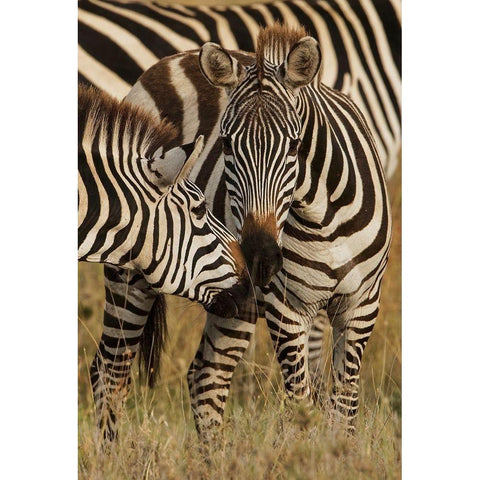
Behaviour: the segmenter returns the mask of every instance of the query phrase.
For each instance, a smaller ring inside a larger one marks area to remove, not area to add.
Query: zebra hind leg
[[[312,398],[315,404],[320,404],[325,403],[326,382],[324,365],[325,339],[329,326],[328,316],[325,310],[320,310],[317,316],[314,320],[308,338],[308,359],[312,393]]]
[[[130,384],[130,366],[134,357],[134,353],[125,353],[121,355],[114,355],[112,358],[104,349],[99,348],[90,369],[90,377],[93,390],[98,432],[103,440],[112,441],[117,440],[117,419],[120,415],[125,399],[128,393]]]
[[[365,348],[374,326],[378,312],[378,302],[369,305],[365,303],[354,310],[348,312],[348,320],[333,321],[333,351],[332,368],[333,388],[331,398],[332,408],[332,420],[334,424],[339,423],[344,425],[348,434],[354,434],[356,429],[356,422],[359,404],[359,379],[362,359]]]
[[[103,440],[112,441],[117,438],[117,420],[121,413],[131,382],[130,372],[132,363],[139,348],[144,328],[157,296],[148,286],[143,277],[136,273],[111,266],[105,266],[105,283],[106,299],[105,303],[103,332],[100,343],[90,370],[90,376],[93,392],[98,432]]]

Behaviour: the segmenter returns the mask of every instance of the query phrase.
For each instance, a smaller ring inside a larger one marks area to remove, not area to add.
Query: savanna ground
[[[272,478],[299,479],[393,479],[401,477],[401,171],[400,166],[388,186],[394,221],[391,257],[383,282],[379,319],[366,349],[362,367],[359,414],[356,437],[349,439],[327,427],[326,415],[320,410],[286,402],[280,374],[264,319],[258,319],[255,337],[255,346],[237,368],[228,401],[222,437],[209,452],[208,459],[201,453],[190,409],[186,379],[187,370],[199,343],[205,320],[203,308],[180,298],[168,297],[168,340],[162,358],[161,377],[155,389],[149,390],[139,381],[135,363],[132,387],[120,424],[118,443],[109,455],[104,455],[95,442],[94,406],[88,372],[101,334],[104,295],[102,266],[79,263],[78,382],[78,407],[79,477],[83,479],[179,479],[183,478],[242,479]],[[325,355],[325,370],[328,374],[330,356]]]

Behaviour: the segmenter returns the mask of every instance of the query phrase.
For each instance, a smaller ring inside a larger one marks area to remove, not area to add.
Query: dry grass
[[[79,264],[79,478],[123,479],[140,478],[284,478],[318,479],[335,477],[343,479],[400,478],[401,450],[401,175],[400,168],[389,187],[394,219],[394,235],[391,258],[383,284],[380,317],[367,347],[362,368],[361,403],[356,438],[347,440],[340,434],[327,429],[323,411],[285,403],[280,375],[264,319],[258,321],[255,352],[237,368],[227,407],[222,439],[212,448],[207,460],[200,452],[189,405],[186,372],[199,342],[204,323],[203,309],[182,299],[169,298],[169,337],[166,351],[163,357],[161,381],[155,391],[149,391],[136,380],[120,423],[120,441],[110,456],[103,455],[94,441],[93,405],[88,372],[101,331],[101,318],[103,303],[102,266]]]

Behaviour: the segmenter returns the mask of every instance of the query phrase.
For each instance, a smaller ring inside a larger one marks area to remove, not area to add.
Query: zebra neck
[[[78,234],[79,241],[78,252],[79,260],[98,263],[107,263],[128,268],[134,268],[139,269],[144,262],[142,258],[147,258],[148,242],[153,230],[153,223],[151,219],[154,213],[148,207],[142,211],[128,202],[133,199],[125,197],[124,201],[101,202],[101,207],[96,209],[97,213],[87,215],[79,225]],[[80,204],[85,200],[80,195]]]
[[[83,261],[108,263],[132,268],[143,250],[144,239],[153,230],[152,219],[159,197],[159,192],[154,192],[144,175],[144,165],[130,155],[126,160],[104,146],[100,141],[95,145],[83,144],[83,149],[79,151],[78,170],[79,199],[78,222],[78,258]]]

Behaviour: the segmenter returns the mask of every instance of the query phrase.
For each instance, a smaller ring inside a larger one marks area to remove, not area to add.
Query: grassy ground
[[[257,326],[255,351],[237,368],[227,407],[226,420],[222,438],[210,452],[208,463],[200,452],[189,404],[186,373],[199,341],[205,318],[202,308],[182,299],[169,298],[169,338],[163,358],[161,380],[155,390],[150,391],[140,384],[135,371],[135,381],[120,423],[120,440],[111,456],[102,455],[94,441],[93,402],[87,373],[100,336],[103,299],[102,268],[98,265],[79,264],[79,341],[78,352],[79,396],[79,478],[99,479],[166,478],[278,478],[318,479],[335,477],[343,479],[400,478],[401,450],[401,175],[399,170],[389,186],[394,218],[394,233],[391,257],[383,284],[380,317],[367,347],[362,368],[361,403],[356,438],[348,440],[326,428],[323,412],[285,402],[280,375],[264,320],[260,319]]]

